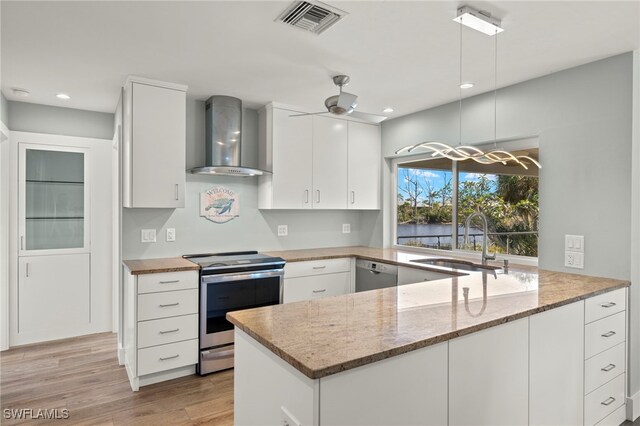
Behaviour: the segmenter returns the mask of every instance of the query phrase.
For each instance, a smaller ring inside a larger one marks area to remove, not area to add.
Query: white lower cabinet
[[[289,263],[285,267],[284,287],[283,296],[283,303],[287,303],[307,300],[311,300],[326,297],[347,294],[351,291],[351,259],[346,258],[315,261]]]
[[[123,308],[125,365],[132,389],[136,391],[142,386],[195,373],[195,366],[198,362],[198,289],[199,283],[197,271],[176,272],[141,275],[129,275],[125,283]]]
[[[528,418],[528,317],[454,339],[449,341],[449,425],[527,425]]]
[[[431,271],[424,269],[399,266],[398,269],[398,285],[412,284],[427,281],[431,281],[440,279],[451,278],[451,274],[448,274]]]

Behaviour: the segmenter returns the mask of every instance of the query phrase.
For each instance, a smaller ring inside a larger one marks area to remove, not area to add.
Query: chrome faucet
[[[487,244],[488,240],[488,222],[486,217],[483,213],[479,212],[475,212],[468,216],[466,220],[464,238],[464,244],[467,245],[469,244],[469,229],[471,221],[474,217],[478,217],[482,220],[483,224],[483,231],[482,254],[482,264],[486,264],[488,260],[496,260],[496,253],[490,254],[488,252],[488,248]]]

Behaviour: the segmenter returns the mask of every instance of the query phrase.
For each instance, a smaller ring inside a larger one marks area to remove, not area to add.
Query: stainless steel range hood
[[[242,166],[241,160],[242,122],[242,101],[237,98],[226,96],[212,96],[206,102],[205,118],[206,126],[205,146],[206,150],[205,165],[189,170],[194,174],[224,175],[249,177],[271,173],[258,169]]]

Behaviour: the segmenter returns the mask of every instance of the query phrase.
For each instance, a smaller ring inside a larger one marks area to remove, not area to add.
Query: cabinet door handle
[[[309,189],[305,190],[305,204],[308,204],[309,202],[309,190],[307,190]]]
[[[601,336],[606,338],[614,336],[617,333],[614,331],[610,331],[608,332],[601,335]]]
[[[614,302],[609,302],[607,303],[599,305],[604,308],[608,308],[616,306],[616,303]]]
[[[162,361],[169,360],[178,358],[179,356],[179,354],[176,354],[176,355],[168,357],[161,357],[159,358],[161,362]]]
[[[179,200],[179,185],[177,184],[175,184],[175,200]]]
[[[316,270],[324,269],[327,267],[325,266],[314,266],[313,269]]]
[[[159,281],[159,284],[166,284],[177,283],[181,280],[170,280],[166,281]]]
[[[21,236],[20,239],[20,249],[23,250],[24,250],[24,236]]]
[[[317,199],[316,203],[320,203],[320,190],[316,190],[317,194]]]
[[[326,291],[326,289],[323,289],[319,290],[312,290],[313,293],[322,293]]]
[[[175,302],[177,303],[165,304],[161,304],[158,306],[163,308],[165,307],[178,306],[179,304],[179,302]]]
[[[355,191],[351,191],[351,203],[354,204],[355,204]]]
[[[614,369],[617,366],[614,364],[610,364],[600,369],[603,370],[601,371],[608,372]]]
[[[166,334],[178,332],[181,329],[177,328],[176,329],[163,331],[159,331],[159,334]]]
[[[29,263],[26,263],[25,267],[26,271],[25,271],[27,279],[29,277],[30,273],[30,268]]]
[[[610,397],[605,400],[606,401],[601,402],[601,404],[606,406],[610,405],[617,400],[613,397]]]

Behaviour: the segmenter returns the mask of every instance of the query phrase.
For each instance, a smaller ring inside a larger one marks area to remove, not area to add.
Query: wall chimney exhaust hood
[[[206,101],[205,114],[206,130],[205,143],[206,153],[204,166],[191,169],[190,173],[197,174],[238,176],[249,177],[270,174],[270,172],[241,165],[242,115],[242,101],[237,98],[226,96],[212,96]]]

